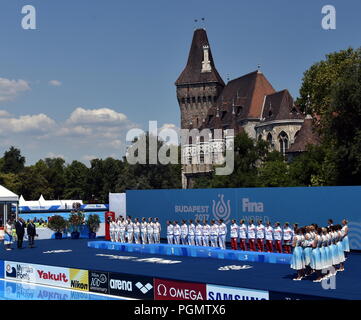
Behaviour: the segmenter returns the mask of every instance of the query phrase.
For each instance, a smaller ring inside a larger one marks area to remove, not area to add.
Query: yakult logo
[[[219,200],[217,201],[213,200],[213,202],[212,211],[214,216],[217,220],[222,219],[223,219],[225,224],[229,223],[229,219],[231,214],[231,211],[230,200],[226,201],[224,199],[224,194],[219,194],[218,196]]]
[[[45,280],[51,280],[51,281],[67,283],[69,281],[65,273],[53,273],[50,271],[44,272],[46,271],[41,270],[37,270],[39,278]]]

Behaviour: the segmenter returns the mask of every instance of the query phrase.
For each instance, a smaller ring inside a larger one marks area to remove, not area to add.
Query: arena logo
[[[230,200],[225,201],[224,198],[224,194],[218,194],[218,201],[212,200],[213,203],[212,208],[212,212],[215,219],[220,220],[218,219],[223,219],[225,224],[227,224],[231,221],[229,220],[231,213],[231,204]]]
[[[264,211],[264,203],[262,202],[251,202],[249,198],[243,198],[242,201],[242,211],[244,212],[248,212],[263,213]]]
[[[110,279],[110,288],[115,290],[132,292],[133,290],[132,281],[128,281],[115,279]]]

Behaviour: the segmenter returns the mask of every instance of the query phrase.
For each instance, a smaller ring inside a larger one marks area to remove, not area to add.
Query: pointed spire
[[[203,29],[196,29],[194,33],[188,59],[187,64],[183,71],[177,80],[176,85],[192,84],[196,83],[213,82],[221,84],[223,86],[225,85],[217,70],[216,70],[211,50],[206,31]]]

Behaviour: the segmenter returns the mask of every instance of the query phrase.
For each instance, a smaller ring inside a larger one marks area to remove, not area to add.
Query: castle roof
[[[263,103],[266,96],[275,92],[275,90],[264,75],[260,71],[256,71],[233,80],[227,83],[217,101],[216,106],[210,109],[207,117],[205,126],[213,128],[217,127],[214,119],[218,108],[223,125],[231,125],[233,120],[240,121],[238,120],[253,118],[260,119],[261,116]]]
[[[315,132],[313,124],[313,118],[309,115],[307,115],[301,128],[296,138],[294,143],[292,145],[288,150],[287,153],[295,153],[307,151],[306,150],[307,145],[316,145],[320,143],[320,139],[319,135]]]
[[[288,119],[303,119],[304,117],[298,107],[294,103],[294,101],[291,95],[287,89],[268,95],[265,100],[264,103],[262,115],[262,121],[270,121]]]
[[[176,81],[175,85],[182,85],[200,83],[208,83],[212,82],[219,83],[224,86],[224,83],[221,77],[215,67],[213,58],[206,31],[203,29],[197,29],[194,33],[190,51],[187,64],[183,71],[179,77]],[[204,58],[204,46],[208,46],[209,58],[211,67],[211,71],[207,72],[202,72],[202,62]]]

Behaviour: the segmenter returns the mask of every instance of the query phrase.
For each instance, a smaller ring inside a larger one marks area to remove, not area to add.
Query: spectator
[[[30,222],[27,227],[27,233],[29,242],[29,246],[30,248],[34,248],[34,244],[35,236],[37,236],[36,231],[36,227],[32,220]]]

